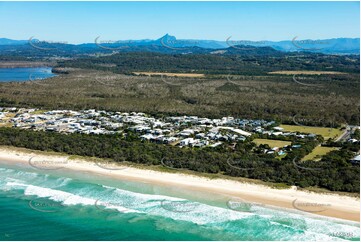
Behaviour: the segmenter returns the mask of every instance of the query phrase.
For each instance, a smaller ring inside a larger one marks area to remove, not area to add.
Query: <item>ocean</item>
[[[171,240],[175,241],[184,240],[294,240],[310,241],[351,240],[360,241],[359,223],[345,221],[318,216],[295,210],[279,209],[264,206],[260,204],[252,204],[246,203],[241,206],[231,207],[232,198],[214,194],[187,190],[183,188],[122,180],[117,180],[84,172],[78,172],[63,170],[43,170],[12,164],[0,164],[0,240],[125,240],[129,241],[138,240]]]
[[[57,76],[51,72],[52,68],[48,67],[37,67],[35,68],[0,68],[0,82],[8,82],[12,81],[16,82],[33,81],[39,80],[55,76]]]

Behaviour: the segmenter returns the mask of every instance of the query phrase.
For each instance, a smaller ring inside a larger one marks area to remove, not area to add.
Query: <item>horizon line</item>
[[[343,39],[360,39],[360,36],[356,37],[340,37],[318,38],[307,38],[303,39],[299,38],[298,37],[300,36],[295,36],[289,39],[276,40],[264,39],[260,40],[240,39],[229,40],[232,36],[229,36],[222,40],[212,39],[192,39],[188,38],[186,39],[178,38],[174,35],[171,35],[167,33],[162,36],[158,38],[152,39],[148,38],[132,39],[102,40],[105,41],[114,41],[112,42],[121,41],[151,41],[160,40],[166,36],[175,37],[176,40],[192,40],[211,41],[222,42],[227,43],[228,40],[234,42],[235,41],[242,41],[259,42],[263,41],[274,42],[293,41],[297,37],[299,41],[304,40],[322,40]],[[93,41],[87,42],[70,42],[62,40],[52,40],[48,39],[36,38],[36,36],[30,36],[32,37],[21,39],[14,39],[10,37],[0,37],[0,39],[6,39],[16,41],[25,41],[38,40],[48,42],[60,43],[65,44],[79,45],[84,44],[96,44],[96,40],[102,36],[96,36]]]

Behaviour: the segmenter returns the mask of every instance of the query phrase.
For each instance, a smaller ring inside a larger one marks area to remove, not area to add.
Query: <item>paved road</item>
[[[344,140],[344,141],[348,139],[350,137],[351,133],[351,129],[349,129],[348,125],[344,133],[339,136],[335,141],[338,142],[342,140]]]
[[[341,135],[335,140],[336,142],[341,141],[346,141],[351,138],[351,133],[353,133],[358,126],[353,126],[347,125],[346,128],[345,132]]]

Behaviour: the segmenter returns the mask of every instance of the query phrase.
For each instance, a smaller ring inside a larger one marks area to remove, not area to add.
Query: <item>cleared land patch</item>
[[[262,144],[266,144],[270,146],[271,148],[278,147],[283,147],[287,145],[291,145],[291,142],[287,141],[276,140],[266,139],[254,139],[253,141],[258,145]]]
[[[342,130],[336,128],[320,127],[303,126],[295,125],[279,125],[286,131],[293,132],[310,133],[323,136],[326,139],[332,138],[336,138],[340,136],[343,133]]]
[[[328,147],[316,146],[318,147],[314,148],[312,152],[305,156],[302,160],[302,161],[311,160],[320,160],[323,155],[325,155],[330,152],[334,150],[335,150],[339,149],[335,147]]]

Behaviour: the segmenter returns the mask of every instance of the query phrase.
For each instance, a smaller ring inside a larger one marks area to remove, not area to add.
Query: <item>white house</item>
[[[152,134],[144,134],[146,135],[142,135],[140,136],[141,140],[148,140],[148,141],[155,138],[157,136],[153,136]]]
[[[180,146],[186,146],[191,144],[195,142],[196,141],[192,138],[187,138],[180,141]]]
[[[209,146],[212,147],[214,147],[212,148],[216,147],[223,144],[221,143],[223,142],[217,142]]]

